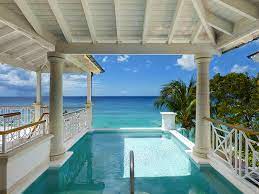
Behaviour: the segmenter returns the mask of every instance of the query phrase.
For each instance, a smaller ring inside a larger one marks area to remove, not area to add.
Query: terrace
[[[197,66],[196,111],[196,126],[195,143],[193,144],[176,131],[174,121],[175,114],[169,113],[162,113],[162,126],[159,131],[166,131],[188,147],[188,155],[193,162],[199,166],[209,164],[242,192],[247,193],[258,193],[259,179],[259,172],[258,133],[242,127],[221,122],[210,118],[209,92],[209,81],[208,70],[212,56],[221,54],[258,38],[259,34],[259,0],[167,0],[163,1],[141,0],[100,0],[96,1],[90,0],[73,1],[59,0],[1,0],[0,5],[0,63],[4,63],[30,71],[36,72],[36,102],[31,106],[27,107],[19,106],[12,106],[0,107],[1,136],[0,157],[0,193],[21,193],[48,168],[61,168],[72,156],[71,148],[78,143],[89,133],[98,130],[92,128],[92,76],[105,72],[91,55],[98,54],[194,54]],[[64,114],[63,105],[63,84],[62,75],[67,72],[82,74],[87,74],[86,108]],[[41,97],[41,73],[50,73],[50,90],[49,107],[43,105]],[[124,143],[124,152],[129,144],[125,138]],[[258,53],[250,58],[257,60]],[[147,129],[145,133],[153,134]]]

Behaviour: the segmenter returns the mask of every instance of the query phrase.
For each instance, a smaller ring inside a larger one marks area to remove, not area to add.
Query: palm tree
[[[195,103],[196,105],[195,94],[196,88],[195,84],[195,80],[192,77],[188,85],[182,81],[172,81],[169,83],[164,85],[160,92],[160,95],[156,100],[154,104],[156,108],[160,109],[164,109],[164,108],[169,111],[172,111],[177,113],[176,122],[181,124],[182,127],[189,130],[195,126],[194,120],[195,118]]]

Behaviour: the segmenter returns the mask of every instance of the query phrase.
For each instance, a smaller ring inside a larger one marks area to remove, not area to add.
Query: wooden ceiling
[[[187,54],[206,53],[210,54],[223,52],[236,47],[259,37],[259,0],[145,0],[0,0],[0,62],[14,65],[34,71],[47,65],[46,53],[54,50],[67,54],[114,54],[118,53],[131,54]]]

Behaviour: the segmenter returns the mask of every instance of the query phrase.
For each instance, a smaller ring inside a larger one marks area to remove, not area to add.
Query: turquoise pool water
[[[58,169],[49,169],[32,184],[23,194],[97,194],[101,193],[106,194],[125,194],[129,193],[129,151],[133,149],[135,157],[135,192],[155,194],[233,194],[241,193],[223,177],[210,167],[202,167],[200,171],[185,153],[186,147],[170,134],[159,131],[145,132],[128,132],[122,131],[100,131],[87,134],[75,145],[71,149],[74,153],[62,168]]]

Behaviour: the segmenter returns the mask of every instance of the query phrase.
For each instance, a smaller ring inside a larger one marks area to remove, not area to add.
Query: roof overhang
[[[46,55],[48,55],[48,57],[57,57],[63,60],[64,60],[64,72],[67,73],[80,73],[91,72],[94,74],[99,74],[104,72],[104,71],[100,65],[94,60],[92,60],[92,56],[88,55],[76,55],[66,54],[55,52],[50,52]],[[45,73],[49,73],[50,69],[50,65],[48,61],[44,66],[41,66],[41,72]]]
[[[254,62],[259,63],[259,51],[257,52],[252,54],[247,57],[249,58],[254,61]]]
[[[66,71],[79,72],[90,69],[96,72],[104,72],[99,64],[89,55],[96,54],[207,54],[211,55],[226,52],[259,37],[259,0],[188,0],[168,0],[164,1],[144,0],[127,0],[123,1],[113,0],[105,2],[99,1],[82,0],[78,2],[53,0],[29,1],[11,0],[7,2],[0,2],[0,62],[34,71],[41,69],[48,71],[47,52],[61,52],[67,56]],[[78,64],[87,62],[84,66]]]

